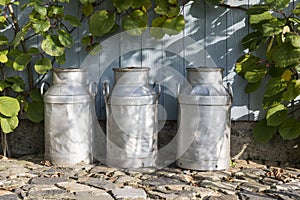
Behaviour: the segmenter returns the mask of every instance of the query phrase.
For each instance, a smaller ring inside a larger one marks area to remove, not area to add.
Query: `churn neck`
[[[149,74],[150,68],[148,67],[127,67],[125,68],[113,68],[114,74],[115,86],[116,84],[121,85],[145,85],[149,83]]]
[[[200,85],[198,84],[205,85],[218,85],[222,84],[222,73],[224,69],[223,68],[209,67],[196,67],[194,68],[187,68],[187,78],[191,85]]]
[[[53,71],[53,83],[56,84],[69,84],[67,85],[74,84],[78,85],[83,84],[87,84],[87,75],[86,70],[79,68],[54,68]]]

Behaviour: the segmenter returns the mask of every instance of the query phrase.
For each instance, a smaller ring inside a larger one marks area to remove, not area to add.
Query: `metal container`
[[[179,108],[178,119],[179,125],[178,156],[179,158],[176,162],[177,166],[184,168],[196,170],[220,170],[230,168],[230,129],[231,125],[230,120],[231,94],[224,88],[222,81],[222,68],[212,68],[200,67],[198,68],[187,68],[187,77],[190,87],[185,87],[178,95]],[[193,137],[192,143],[187,144],[187,137]]]
[[[149,85],[149,68],[145,67],[130,67],[126,68],[113,68],[115,83],[113,89],[110,94],[109,88],[107,83],[104,83],[104,93],[106,105],[107,123],[107,147],[106,164],[109,166],[123,168],[131,168],[150,167],[155,166],[157,155],[157,137],[158,123],[157,112],[158,99],[160,91],[156,91],[158,87],[154,83],[153,87]]]
[[[65,69],[53,69],[53,84],[44,95],[45,125],[45,159],[50,161],[52,164],[60,166],[70,166],[80,162],[92,163],[92,154],[93,124],[93,117],[92,115],[94,107],[94,94],[89,91],[90,87],[88,87],[86,75],[86,71],[82,69],[69,68]],[[42,86],[41,93],[43,90]]]

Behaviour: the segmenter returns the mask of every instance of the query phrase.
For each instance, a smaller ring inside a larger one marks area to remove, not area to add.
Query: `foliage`
[[[247,93],[253,92],[262,86],[263,80],[267,80],[266,88],[264,94],[262,105],[266,112],[265,118],[256,125],[254,129],[254,136],[256,140],[263,142],[270,140],[277,131],[283,139],[294,139],[300,136],[299,107],[299,101],[294,100],[300,95],[300,82],[299,78],[300,62],[300,36],[299,34],[300,28],[299,24],[300,20],[300,3],[298,3],[289,16],[287,13],[287,8],[289,4],[290,0],[264,0],[266,1],[249,8],[246,13],[249,17],[249,22],[253,31],[244,37],[242,41],[242,46],[250,51],[239,58],[236,64],[236,72],[247,80],[247,85],[245,89]],[[256,56],[255,52],[263,50],[266,52],[263,56]]]

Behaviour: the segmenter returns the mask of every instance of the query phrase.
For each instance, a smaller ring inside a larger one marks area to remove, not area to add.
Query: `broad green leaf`
[[[3,80],[0,80],[0,92],[1,92],[6,88],[11,86],[12,85]]]
[[[213,6],[216,5],[223,3],[224,3],[224,0],[205,0],[206,3]]]
[[[26,115],[28,118],[30,120],[37,123],[37,122],[41,122],[44,118],[44,103],[41,101],[35,101],[33,102],[28,104],[28,109],[27,107]]]
[[[293,80],[289,82],[287,86],[287,90],[283,93],[283,99],[287,101],[289,101],[293,100],[298,96],[300,95],[300,90],[299,85],[297,88],[296,81],[297,80]]]
[[[300,48],[300,36],[298,34],[290,33],[286,33],[285,40],[285,41],[290,43],[293,47],[298,48]]]
[[[16,116],[12,116],[14,117],[5,118],[7,117],[0,117],[1,127],[3,132],[6,134],[14,131],[15,127],[16,129],[19,123],[18,117]]]
[[[249,24],[256,27],[256,25],[258,25],[262,23],[265,23],[271,20],[272,18],[273,20],[273,17],[271,13],[267,11],[268,12],[260,13],[262,14],[250,15],[249,22],[251,23]]]
[[[91,3],[95,2],[95,0],[80,0],[81,4]]]
[[[43,58],[39,60],[35,63],[34,68],[37,73],[42,74],[43,74],[47,73],[51,68],[52,70],[52,64],[50,59],[48,58]]]
[[[169,5],[168,0],[157,0],[155,1],[156,7],[154,9],[155,12],[160,15],[167,15],[167,14],[169,11]]]
[[[0,46],[2,45],[6,45],[10,42],[8,42],[8,38],[6,36],[2,35],[0,35]]]
[[[40,54],[40,53],[39,49],[35,47],[32,47],[28,49],[28,54],[31,55],[36,55]]]
[[[8,60],[7,53],[8,55],[8,50],[1,50],[0,53],[0,62],[2,63],[6,63]]]
[[[17,76],[14,76],[6,78],[6,82],[10,83],[11,86],[10,86],[14,92],[23,92],[25,89],[25,83],[23,79],[21,77]]]
[[[80,22],[79,18],[71,15],[65,15],[64,20],[68,21],[73,27],[80,27],[81,26],[81,22]]]
[[[64,8],[63,6],[55,5],[48,8],[48,16],[53,17],[63,17],[64,15]]]
[[[287,117],[287,108],[282,104],[280,104],[276,106],[271,108],[268,110],[266,115],[267,123],[268,126],[278,126],[283,123],[283,122]]]
[[[118,9],[116,10],[120,13],[124,11],[129,9],[131,7],[133,0],[112,0],[114,7]]]
[[[163,24],[164,32],[165,32],[170,35],[174,35],[179,33],[184,29],[185,25],[185,21],[183,16],[181,15],[180,15],[173,18],[169,18],[165,20]]]
[[[268,109],[275,106],[279,105],[282,101],[283,96],[283,92],[281,92],[273,96],[267,97],[264,96],[263,101],[263,109]]]
[[[165,33],[162,28],[163,22],[164,24],[165,18],[163,17],[158,17],[152,20],[152,22],[151,29],[150,27],[150,32],[151,36],[152,36],[158,39],[162,38],[165,34]]]
[[[100,37],[105,34],[107,33],[114,27],[116,15],[108,13],[108,11],[104,10],[100,10],[98,11],[92,15],[91,16],[89,20],[89,29],[93,36]]]
[[[289,69],[285,70],[283,74],[282,73],[281,78],[285,80],[285,81],[289,81],[293,78],[291,77],[295,74]]]
[[[264,23],[262,26],[263,37],[264,36],[265,37],[272,36],[282,33],[283,28],[284,24],[279,23],[281,22],[275,21],[271,21],[267,23]]]
[[[100,43],[95,43],[91,45],[86,48],[87,52],[91,55],[98,55],[102,49],[102,47]]]
[[[274,66],[270,66],[269,69],[268,74],[272,77],[281,77],[286,70],[288,69],[284,68],[279,68]]]
[[[81,43],[86,46],[90,46],[92,44],[92,40],[93,41],[91,36],[87,35],[88,36],[85,36],[81,39]]]
[[[151,6],[151,0],[142,0],[136,1],[138,0],[133,0],[132,3],[131,7],[135,9],[137,8],[144,7],[148,10]]]
[[[173,4],[178,4],[178,0],[168,0],[168,3]]]
[[[40,14],[40,18],[42,18],[46,16],[47,14],[47,8],[38,4],[39,3],[34,2],[31,4],[36,12]]]
[[[256,50],[261,42],[262,40],[262,34],[260,32],[256,31],[254,32],[252,32],[244,37],[242,40],[242,44],[245,49],[247,49],[248,48],[250,52]]]
[[[254,139],[259,142],[268,142],[277,132],[277,127],[273,126],[269,126],[268,127],[267,122],[264,118],[264,120],[262,120],[256,124],[255,125],[253,129]]]
[[[283,45],[277,48],[275,48],[271,51],[272,57],[272,58],[275,62],[278,68],[284,68],[294,64],[299,63],[300,53],[300,49],[296,48],[294,48],[291,44],[287,43],[284,43]]]
[[[253,83],[258,82],[262,80],[262,78],[264,78],[267,72],[267,70],[265,69],[253,69],[252,71],[248,71],[246,72],[244,78],[245,76],[245,78],[249,83]]]
[[[58,64],[64,64],[66,60],[66,56],[65,53],[64,54],[60,56],[56,56],[55,59]]]
[[[262,81],[260,81],[262,80],[258,81],[254,83],[252,83],[248,82],[245,88],[245,92],[248,93],[254,92],[254,91],[258,89],[261,84]]]
[[[266,4],[273,8],[275,10],[282,10],[284,9],[289,5],[290,1],[291,0],[265,0]]]
[[[89,16],[94,12],[94,8],[90,2],[86,3],[82,6],[82,12],[83,12],[85,16]]]
[[[61,44],[66,47],[71,48],[73,44],[73,38],[70,34],[63,30],[58,30],[58,37]]]
[[[26,34],[27,33],[25,33],[21,31],[17,32],[17,33],[14,39],[12,40],[11,45],[15,48],[19,45],[22,40],[24,40],[24,38]]]
[[[31,90],[29,94],[32,101],[41,101],[42,102],[43,101],[43,97],[42,97],[39,89],[37,88],[35,89],[32,90],[32,92]]]
[[[41,47],[43,51],[45,51],[48,55],[53,56],[60,56],[64,54],[65,49],[61,44],[59,41],[58,37],[55,35],[47,35],[45,39],[42,42]]]
[[[42,20],[35,20],[33,24],[32,25],[35,32],[36,33],[40,33],[48,31],[50,27],[50,21],[46,19]]]
[[[252,15],[261,14],[271,9],[269,7],[268,5],[257,4],[259,5],[254,5],[249,8],[246,13],[248,15]]]
[[[20,111],[20,106],[18,100],[16,98],[5,96],[1,96],[0,99],[0,113],[5,116],[8,117],[10,117],[17,116],[19,111]]]
[[[1,6],[5,6],[10,3],[11,3],[11,0],[0,0],[0,4]]]
[[[70,3],[69,2],[69,0],[58,0],[58,1],[63,3],[64,2]]]
[[[294,10],[293,11],[294,14],[300,16],[300,2],[298,2]]]
[[[300,122],[293,118],[288,118],[280,125],[278,130],[280,134],[283,139],[288,140],[295,139],[300,136]]]
[[[27,54],[22,54],[18,56],[17,56],[14,62],[13,63],[13,68],[18,71],[23,71],[29,63],[31,60],[32,56]]]
[[[238,59],[236,64],[235,69],[238,74],[243,75],[248,71],[249,71],[254,68],[258,68],[253,66],[260,66],[259,62],[259,58],[250,54],[245,54]]]
[[[147,21],[148,17],[147,16],[143,11],[139,10],[135,10],[127,16],[123,18],[122,22],[122,26],[125,31],[126,31],[131,35],[140,35],[146,30],[147,26]]]
[[[264,96],[266,97],[270,97],[275,95],[279,93],[285,89],[286,89],[287,85],[287,82],[283,79],[281,77],[277,77],[275,78],[271,78],[268,82],[266,86],[266,88]]]

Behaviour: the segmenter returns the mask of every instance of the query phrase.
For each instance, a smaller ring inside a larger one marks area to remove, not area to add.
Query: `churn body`
[[[149,68],[145,67],[128,67],[126,68],[114,68],[114,75],[115,83],[113,89],[110,94],[107,91],[105,97],[106,102],[107,124],[107,147],[106,164],[110,166],[122,168],[130,168],[151,167],[155,165],[157,154],[157,128],[158,124],[157,119],[157,114],[158,94],[153,87],[149,86]]]
[[[222,83],[222,68],[212,68],[200,67],[198,68],[187,68],[187,77],[190,87],[187,87],[181,91],[178,97],[179,109],[178,117],[179,127],[179,134],[180,138],[178,144],[179,159],[176,162],[177,166],[190,169],[199,170],[220,170],[229,168],[230,164],[230,118],[231,96],[226,90]],[[184,141],[188,136],[193,138],[192,142],[188,144]]]
[[[53,84],[47,91],[44,96],[45,116],[45,159],[51,161],[53,164],[61,166],[69,166],[81,162],[91,163],[92,159],[93,119],[92,110],[95,109],[94,105],[93,98],[88,89],[86,74],[86,71],[82,69],[69,68],[67,69],[53,69]]]

